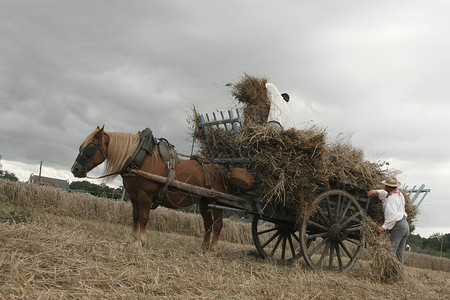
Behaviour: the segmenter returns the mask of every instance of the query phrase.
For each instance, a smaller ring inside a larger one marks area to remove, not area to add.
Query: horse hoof
[[[136,248],[142,248],[142,243],[140,242],[142,241],[136,240],[131,244]]]
[[[202,250],[201,248],[203,254],[205,254],[209,252],[209,247],[205,246],[202,246]]]

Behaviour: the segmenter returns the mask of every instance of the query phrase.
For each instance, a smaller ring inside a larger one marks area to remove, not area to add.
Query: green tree
[[[7,171],[4,171],[0,170],[0,178],[12,181],[18,182],[19,180],[14,173],[11,173]]]
[[[440,251],[441,243],[441,234],[439,233],[433,233],[429,238],[425,240],[424,245],[423,245],[425,249],[428,248],[431,250],[433,250]]]
[[[419,235],[415,235],[411,234],[408,239],[408,243],[411,247],[412,251],[420,253],[423,253],[436,256],[441,256],[445,257],[450,258],[450,234],[434,233],[428,238],[423,238]]]
[[[75,181],[70,184],[70,190],[79,190],[84,191],[92,195],[99,197],[110,198],[118,200],[122,199],[123,191],[123,186],[115,189],[110,187],[103,183],[99,185],[90,182],[83,180],[85,181]],[[124,200],[127,201],[130,199],[126,192]]]

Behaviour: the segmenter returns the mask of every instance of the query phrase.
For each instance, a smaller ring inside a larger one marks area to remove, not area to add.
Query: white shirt
[[[386,190],[377,190],[379,198],[383,201],[384,213],[385,220],[382,226],[385,230],[391,230],[397,222],[407,216],[405,209],[405,200],[403,194],[397,189],[388,194]]]
[[[290,111],[287,102],[285,101],[276,87],[273,83],[267,83],[265,84],[267,91],[267,96],[271,104],[267,122],[274,121],[278,122],[282,126],[284,127],[284,123]]]

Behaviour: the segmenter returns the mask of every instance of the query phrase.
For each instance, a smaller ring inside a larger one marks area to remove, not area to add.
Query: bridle
[[[101,137],[98,143],[93,141],[92,141],[86,145],[83,149],[81,149],[75,161],[82,167],[84,171],[86,171],[88,167],[89,162],[90,163],[97,151],[100,151],[106,161],[107,157],[107,155],[106,154],[101,147],[102,145],[102,141]],[[93,179],[99,179],[118,174],[119,174],[123,171],[118,171],[113,173],[97,177],[93,177],[85,176],[86,178]]]
[[[108,159],[106,154],[101,147],[102,143],[102,139],[99,139],[101,140],[97,143],[93,141],[92,141],[86,145],[83,149],[81,149],[75,161],[80,164],[83,168],[87,169],[88,164],[89,164],[98,150],[102,153],[104,159]]]

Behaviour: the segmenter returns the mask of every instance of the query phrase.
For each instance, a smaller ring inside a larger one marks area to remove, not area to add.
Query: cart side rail
[[[202,132],[205,138],[207,154],[208,158],[217,163],[248,163],[249,161],[245,154],[245,150],[238,144],[236,148],[236,143],[243,128],[243,122],[238,109],[231,109],[226,112],[221,111],[217,112],[201,114],[199,116],[199,121],[197,122],[197,126]],[[219,145],[214,144],[214,140],[220,140]],[[220,138],[213,135],[221,133]]]

